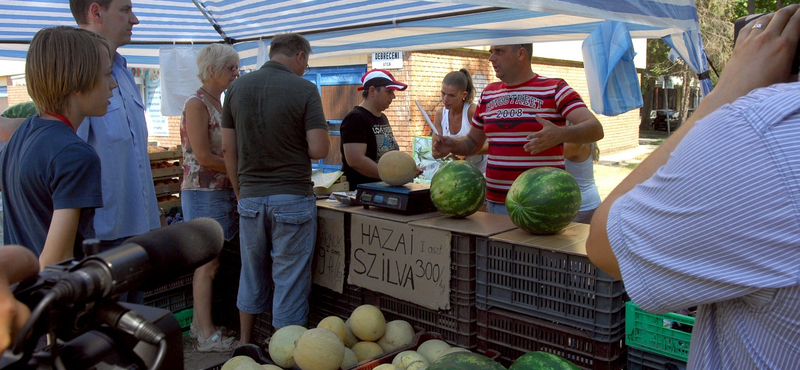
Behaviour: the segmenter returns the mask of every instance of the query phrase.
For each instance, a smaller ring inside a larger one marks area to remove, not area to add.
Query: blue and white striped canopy
[[[605,19],[625,22],[633,38],[668,38],[681,41],[675,50],[699,73],[707,71],[694,0],[432,0],[424,1],[402,0],[133,0],[134,11],[141,23],[134,27],[132,43],[119,49],[132,66],[153,67],[158,65],[158,47],[179,43],[201,44],[224,41],[232,43],[241,54],[243,66],[255,66],[259,40],[268,41],[273,35],[289,31],[303,34],[311,42],[315,58],[369,53],[386,49],[407,51],[563,40],[582,40]],[[40,28],[61,25],[75,25],[66,0],[2,0],[0,4],[0,59],[24,60],[28,42]]]

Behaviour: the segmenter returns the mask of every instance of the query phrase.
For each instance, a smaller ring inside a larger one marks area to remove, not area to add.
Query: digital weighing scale
[[[400,186],[392,186],[384,182],[376,182],[357,185],[357,190],[356,199],[366,210],[370,206],[374,206],[388,209],[408,214],[417,214],[435,211],[436,209],[430,198],[430,190],[429,185],[410,183]]]

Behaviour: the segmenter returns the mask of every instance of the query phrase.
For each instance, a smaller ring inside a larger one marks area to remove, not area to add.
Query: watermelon
[[[574,177],[564,170],[550,167],[541,167],[525,171],[513,182],[506,197],[505,204],[512,222],[518,227],[532,234],[544,235],[557,233],[566,227],[576,217],[581,205],[581,192],[578,184]]]
[[[455,352],[443,356],[427,367],[427,370],[505,370],[505,367],[483,355],[471,352]]]
[[[509,368],[509,370],[579,370],[579,367],[566,359],[550,353],[539,351],[534,352],[529,352],[515,360]]]
[[[486,192],[486,181],[481,171],[473,164],[464,160],[459,160],[444,164],[434,175],[431,181],[430,189],[432,202],[439,211],[448,216],[455,218],[464,218],[476,212],[484,203]]]
[[[32,101],[28,101],[11,106],[4,110],[0,115],[0,116],[8,118],[27,118],[37,113],[35,105]]]

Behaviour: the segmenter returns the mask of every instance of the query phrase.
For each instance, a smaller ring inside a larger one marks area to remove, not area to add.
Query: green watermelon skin
[[[561,357],[550,353],[539,351],[529,352],[515,360],[509,368],[509,370],[580,370],[580,368],[571,362]]]
[[[27,118],[37,113],[36,108],[33,102],[29,101],[13,105],[9,107],[0,114],[0,116],[8,118]]]
[[[506,370],[504,366],[492,360],[485,356],[476,353],[468,352],[454,352],[441,357],[433,363],[427,367],[427,370]]]
[[[561,169],[549,167],[541,167],[524,171],[513,183],[506,197],[505,204],[512,222],[518,227],[532,234],[545,235],[557,233],[570,224],[577,214],[581,205],[581,192],[579,186],[573,176]]]
[[[486,192],[486,181],[481,171],[473,164],[464,160],[458,160],[443,165],[433,176],[430,187],[432,202],[439,211],[448,216],[455,218],[464,218],[478,211],[484,203]]]

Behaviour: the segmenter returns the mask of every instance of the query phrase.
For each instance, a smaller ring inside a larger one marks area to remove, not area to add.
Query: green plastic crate
[[[189,335],[189,328],[192,322],[193,316],[193,308],[188,308],[175,313],[174,315],[178,322],[180,327],[184,331],[184,335]]]
[[[627,345],[641,350],[688,362],[691,334],[664,325],[666,320],[694,327],[695,318],[674,313],[660,314],[654,314],[644,311],[629,300],[626,304],[625,339]]]

